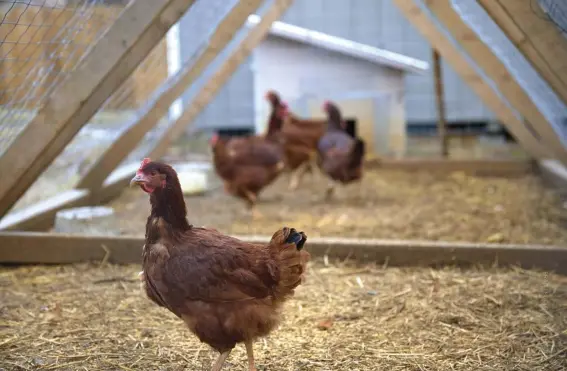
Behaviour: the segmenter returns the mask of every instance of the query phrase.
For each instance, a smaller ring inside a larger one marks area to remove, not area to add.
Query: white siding
[[[336,97],[346,98],[351,94],[365,94],[369,96],[380,93],[389,92],[401,94],[403,90],[403,75],[401,71],[381,66],[343,55],[272,36],[270,36],[255,49],[253,56],[252,70],[254,71],[255,121],[256,130],[260,132],[264,130],[269,111],[269,107],[264,98],[265,92],[271,89],[277,90],[293,109],[302,112],[308,107],[300,106],[306,95],[317,96],[332,99]]]

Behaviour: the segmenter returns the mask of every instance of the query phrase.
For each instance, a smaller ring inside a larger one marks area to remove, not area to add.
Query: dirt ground
[[[567,213],[554,193],[544,188],[537,176],[527,176],[519,179],[483,178],[467,176],[461,173],[446,175],[378,170],[367,171],[362,182],[338,189],[336,197],[329,202],[324,201],[323,195],[327,182],[324,177],[306,175],[304,185],[292,193],[287,188],[289,177],[284,175],[262,193],[258,209],[263,215],[262,219],[252,221],[243,202],[224,193],[223,188],[217,188],[205,196],[186,197],[189,220],[194,224],[214,227],[226,233],[270,235],[282,225],[292,226],[305,231],[308,236],[333,236],[367,238],[417,239],[481,242],[537,243],[567,245],[567,231],[564,227]],[[149,208],[148,196],[138,189],[129,189],[118,199],[111,203],[120,218],[122,233],[143,235]]]
[[[255,343],[255,352],[259,370],[282,371],[444,370],[486,371],[503,370],[550,371],[567,370],[567,278],[550,274],[513,270],[402,269],[331,261],[328,265],[317,259],[310,265],[306,282],[286,305],[282,325],[266,339]],[[215,354],[195,338],[173,314],[159,308],[142,295],[137,278],[138,265],[122,266],[93,263],[67,266],[0,267],[0,370],[172,370],[208,370]],[[247,370],[245,350],[240,344],[230,356],[226,370]]]

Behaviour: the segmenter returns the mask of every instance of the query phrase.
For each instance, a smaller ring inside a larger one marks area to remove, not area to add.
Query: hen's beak
[[[133,185],[138,185],[146,183],[147,180],[144,174],[137,174],[131,179],[130,183],[130,187],[135,186]]]

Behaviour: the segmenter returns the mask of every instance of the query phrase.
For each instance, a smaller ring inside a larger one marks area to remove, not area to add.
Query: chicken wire
[[[117,9],[123,8],[125,1],[110,5],[107,0],[14,0],[0,2],[0,156],[33,117],[55,86],[72,71],[94,42],[115,20],[120,13]]]
[[[545,19],[554,24],[558,27],[567,39],[567,3],[563,0],[529,0],[532,10],[536,15],[540,16],[536,8],[538,4],[545,13]]]
[[[105,102],[95,115],[79,132],[56,159],[18,201],[12,210],[16,211],[46,198],[53,196],[62,191],[73,188],[89,168],[124,131],[136,122],[138,117],[147,101],[162,89],[170,73],[172,60],[168,61],[167,41],[165,36],[130,76]],[[221,20],[238,0],[197,0],[182,18],[184,24],[197,24],[201,27],[195,27],[191,30],[181,30],[181,41],[185,50],[192,49],[191,53],[185,53],[178,62],[182,64],[196,57],[207,45],[209,36]],[[153,129],[146,134],[142,142],[122,163],[121,166],[140,161],[170,123],[166,114]],[[192,40],[182,36],[188,31],[192,33]]]
[[[477,1],[463,0],[451,0],[452,6],[462,19],[494,53],[506,67],[522,88],[529,96],[551,125],[563,144],[567,144],[567,131],[563,124],[566,116],[567,108],[550,87],[508,38]]]

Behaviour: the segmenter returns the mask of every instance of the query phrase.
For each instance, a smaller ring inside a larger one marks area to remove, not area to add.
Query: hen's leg
[[[327,187],[325,195],[325,200],[329,200],[333,195],[335,191],[335,184],[331,182]]]
[[[222,368],[226,360],[231,352],[231,349],[220,354],[216,361],[213,365],[211,371],[220,371]]]
[[[254,359],[253,350],[253,345],[252,341],[246,341],[245,343],[247,354],[248,359],[249,371],[256,371]]]
[[[256,220],[262,217],[262,215],[258,210],[256,204],[257,200],[257,196],[255,194],[247,190],[243,192],[248,202],[249,210],[250,208],[252,218]]]
[[[298,188],[299,184],[307,170],[309,165],[309,162],[305,162],[300,165],[292,175],[292,178],[289,185],[289,190],[295,190]]]

